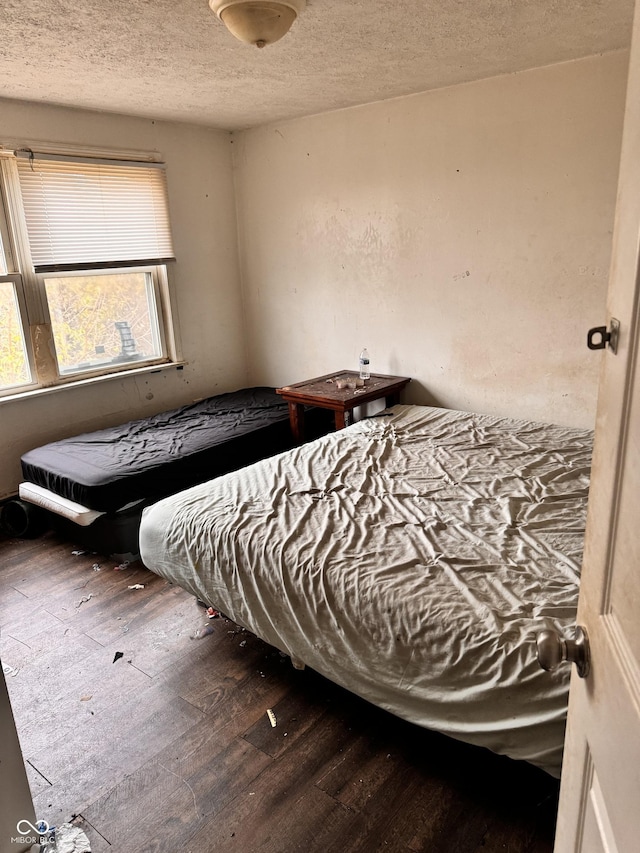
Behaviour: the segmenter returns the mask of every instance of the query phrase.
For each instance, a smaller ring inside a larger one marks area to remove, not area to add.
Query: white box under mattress
[[[19,487],[19,497],[26,502],[31,503],[65,518],[83,527],[91,525],[96,519],[105,513],[92,510],[80,504],[60,496],[41,486],[27,482],[22,482]]]

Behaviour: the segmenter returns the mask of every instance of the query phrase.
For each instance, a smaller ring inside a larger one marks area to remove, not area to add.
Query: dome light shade
[[[242,42],[255,45],[261,48],[282,38],[289,30],[298,15],[305,8],[306,0],[209,0],[209,5],[231,33]]]

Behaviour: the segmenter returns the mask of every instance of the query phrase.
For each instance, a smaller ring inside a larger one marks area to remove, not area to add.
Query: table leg
[[[400,393],[401,392],[397,391],[391,394],[390,394],[385,397],[385,407],[388,408],[399,403],[400,401]]]
[[[288,402],[289,410],[290,424],[294,439],[298,444],[303,443],[304,439],[304,405],[298,403]]]
[[[336,430],[343,429],[346,425],[345,412],[341,411],[335,411],[335,424]]]

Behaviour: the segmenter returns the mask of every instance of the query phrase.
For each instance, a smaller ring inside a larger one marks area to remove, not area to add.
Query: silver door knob
[[[543,670],[554,671],[561,664],[565,662],[575,663],[579,677],[584,678],[588,676],[590,669],[590,651],[588,637],[585,630],[582,626],[577,626],[575,632],[575,640],[569,640],[562,637],[555,631],[547,630],[538,633],[536,639],[538,662]]]

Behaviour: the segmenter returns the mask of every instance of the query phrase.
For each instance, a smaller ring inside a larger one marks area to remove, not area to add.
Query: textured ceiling
[[[278,43],[260,50],[237,42],[201,0],[0,0],[0,94],[5,97],[205,124],[231,130],[399,96],[628,47],[634,0],[310,0],[289,34]]]

